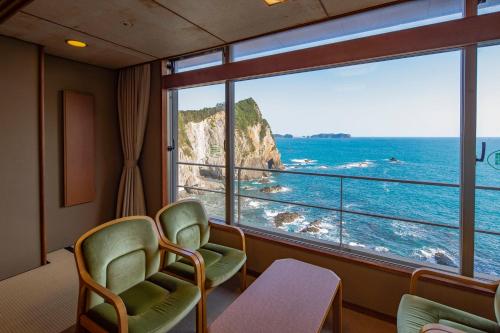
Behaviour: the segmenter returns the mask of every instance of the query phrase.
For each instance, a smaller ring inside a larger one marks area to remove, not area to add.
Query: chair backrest
[[[184,199],[163,208],[156,214],[156,221],[161,233],[171,242],[180,246],[188,248],[192,250],[197,250],[208,242],[210,234],[209,227],[208,218],[204,207],[200,201],[195,199]],[[177,260],[176,255],[169,253],[165,257],[165,266]]]
[[[95,228],[85,234],[75,243],[75,256],[82,258],[86,269],[89,274],[96,282],[118,294],[141,282],[159,270],[160,258],[160,251],[158,241],[158,235],[152,219],[145,216],[132,216],[110,221]],[[87,293],[87,309],[103,302],[103,298],[92,292]]]

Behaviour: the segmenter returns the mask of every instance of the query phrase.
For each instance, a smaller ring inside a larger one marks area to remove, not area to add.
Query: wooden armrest
[[[241,228],[234,226],[226,224],[219,223],[209,220],[209,225],[214,228],[217,229],[232,233],[237,234],[240,236],[240,249],[244,252],[246,252],[246,245],[245,236]]]
[[[471,278],[459,275],[431,269],[425,268],[415,270],[412,274],[410,284],[410,294],[416,294],[417,284],[419,279],[424,276],[432,277],[436,277],[442,280],[449,281],[453,281],[468,286],[473,286],[485,289],[489,291],[495,292],[498,286],[499,282],[486,282]]]
[[[203,288],[205,281],[205,274],[204,261],[202,256],[196,251],[186,248],[184,248],[170,242],[165,241],[162,239],[160,239],[159,246],[164,250],[181,256],[189,260],[193,264],[195,271],[195,283],[198,287]]]
[[[420,333],[465,333],[463,331],[440,324],[426,324],[420,331]]]
[[[128,317],[125,305],[122,299],[117,295],[110,290],[97,283],[89,274],[86,270],[82,270],[82,267],[79,268],[80,283],[84,286],[97,294],[103,298],[107,302],[111,304],[114,308],[117,314],[118,320],[118,328],[120,333],[128,333]]]

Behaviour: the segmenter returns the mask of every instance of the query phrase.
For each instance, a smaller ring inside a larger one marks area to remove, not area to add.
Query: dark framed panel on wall
[[[95,172],[95,125],[94,98],[92,95],[73,91],[63,91],[64,142],[64,207],[72,206],[93,201],[96,195]]]

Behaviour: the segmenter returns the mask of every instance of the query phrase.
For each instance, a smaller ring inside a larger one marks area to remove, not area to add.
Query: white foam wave
[[[252,207],[253,208],[258,208],[262,206],[263,204],[263,202],[251,200],[251,201],[248,202],[248,206]]]
[[[300,164],[315,164],[317,161],[318,160],[306,159],[291,159],[292,162]]]
[[[351,246],[356,247],[365,248],[367,247],[363,244],[355,242],[349,242],[348,245]]]
[[[415,225],[406,224],[401,222],[397,222],[393,221],[391,224],[392,228],[391,228],[395,235],[402,237],[422,238],[424,233],[420,227]]]
[[[387,247],[381,246],[376,246],[374,249],[375,251],[380,252],[389,252],[389,249]]]
[[[265,210],[264,213],[267,218],[273,218],[279,214],[280,213],[279,211],[269,210]]]
[[[336,167],[336,169],[344,169],[363,168],[367,168],[372,167],[374,166],[374,162],[369,160],[364,160],[366,161],[357,162],[353,162],[344,164]]]
[[[429,262],[436,263],[440,263],[436,261],[437,255],[441,255],[445,257],[446,258],[445,260],[450,262],[452,265],[457,263],[456,262],[455,258],[446,250],[438,247],[439,248],[428,247],[424,247],[422,248],[414,251],[414,255],[423,259],[424,259]]]

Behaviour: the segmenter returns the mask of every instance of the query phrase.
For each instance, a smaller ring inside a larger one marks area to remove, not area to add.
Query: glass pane
[[[478,10],[478,14],[485,14],[500,11],[500,0],[480,0],[479,3]]]
[[[347,247],[358,250],[366,251],[370,251],[380,256],[386,256],[396,258],[406,258],[412,261],[423,262],[430,264],[442,265],[454,268],[458,268],[459,262],[459,232],[458,228],[449,228],[410,223],[396,220],[384,219],[377,219],[364,216],[349,214],[344,214],[344,223],[343,242]],[[439,237],[433,237],[431,236],[439,233]],[[406,246],[400,246],[403,242]]]
[[[213,217],[224,219],[225,205],[224,195],[225,189],[225,153],[224,149],[225,131],[225,88],[223,84],[177,90],[177,103],[178,107],[176,132],[178,145],[177,150],[177,168],[175,169],[178,188],[177,198],[196,197],[203,201],[209,213]]]
[[[476,163],[476,185],[488,188],[477,188],[476,193],[476,240],[475,269],[477,273],[500,275],[500,266],[498,262],[498,253],[500,253],[500,235],[485,234],[484,231],[500,233],[500,175],[500,97],[499,93],[500,89],[500,66],[497,61],[500,57],[500,45],[478,48],[478,86],[477,141],[477,154],[479,158],[482,153],[482,144],[485,143],[484,161]]]
[[[421,0],[417,1],[410,1],[385,7],[324,22],[245,41],[233,45],[233,56],[236,61],[248,59],[296,50],[379,34],[456,19],[462,17],[462,0]]]
[[[188,71],[210,67],[222,64],[223,55],[221,51],[217,51],[195,56],[193,56],[174,61],[175,73],[179,73]]]
[[[240,224],[268,230],[276,230],[294,237],[312,237],[316,240],[351,247],[377,255],[402,256],[412,261],[423,261],[454,266],[459,263],[458,238],[459,214],[460,81],[461,55],[459,51],[436,54],[235,82],[236,203]]]

